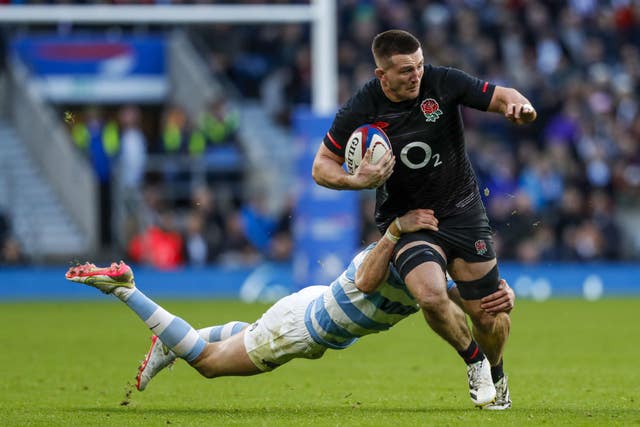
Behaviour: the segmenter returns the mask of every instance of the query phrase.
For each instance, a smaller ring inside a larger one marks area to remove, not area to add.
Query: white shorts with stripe
[[[313,359],[320,358],[328,348],[315,342],[308,333],[304,320],[306,309],[311,302],[327,290],[328,286],[309,286],[278,301],[263,314],[261,318],[246,329],[244,342],[248,356],[261,371],[269,371],[295,358],[304,358]]]

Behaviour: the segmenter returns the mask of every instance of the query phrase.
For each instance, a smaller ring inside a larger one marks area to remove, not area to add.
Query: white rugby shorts
[[[327,349],[313,340],[307,330],[304,320],[307,307],[312,301],[325,292],[328,286],[310,286],[279,300],[263,314],[261,318],[246,329],[244,337],[244,342],[247,353],[252,362],[262,371],[270,371],[283,364],[295,358],[317,359],[321,357]]]

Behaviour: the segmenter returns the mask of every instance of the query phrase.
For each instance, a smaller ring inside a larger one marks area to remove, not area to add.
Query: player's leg
[[[495,313],[488,313],[480,307],[480,298],[497,291],[499,282],[499,275],[495,259],[491,261],[476,263],[470,263],[458,258],[451,262],[450,271],[452,278],[456,281],[461,297],[461,303],[464,310],[470,316],[473,326],[475,336],[493,366],[497,365],[501,359],[504,346],[509,335],[510,323],[509,315],[505,312]]]
[[[462,351],[467,348],[472,339],[463,312],[447,297],[445,277],[437,263],[428,262],[417,266],[404,277],[404,281],[421,308],[425,319],[431,328],[458,351]]]
[[[445,273],[446,263],[439,247],[424,241],[415,240],[407,243],[398,250],[394,264],[410,291],[421,307],[424,317],[431,328],[456,349],[467,365],[471,400],[477,405],[482,406],[494,401],[496,391],[490,376],[489,364],[484,354],[472,337],[468,327],[464,313],[449,297],[447,293],[447,283]]]
[[[473,329],[473,334],[481,347],[485,352],[491,364],[492,379],[496,387],[497,393],[496,402],[489,409],[507,409],[511,404],[507,382],[503,367],[503,351],[509,335],[511,324],[509,314],[505,312],[493,313],[488,313],[480,307],[480,298],[497,291],[499,283],[499,275],[495,259],[490,261],[469,263],[457,257],[450,265],[450,273],[456,281],[461,298],[461,305],[472,321]]]
[[[101,268],[89,263],[79,266],[71,267],[65,276],[68,280],[95,287],[105,293],[113,294],[126,304],[131,310],[135,312],[138,316],[165,345],[179,357],[184,359],[188,362],[194,361],[204,350],[207,344],[187,322],[165,310],[137,289],[134,282],[132,269],[121,261],[119,264],[114,263],[109,267]]]
[[[208,378],[223,376],[240,376],[253,375],[273,370],[295,358],[308,358],[313,359],[321,357],[327,349],[311,339],[305,323],[305,315],[308,307],[316,298],[321,298],[327,286],[311,286],[281,299],[266,311],[259,320],[239,333],[219,342],[208,344],[200,356],[190,364]]]
[[[502,358],[498,365],[492,367],[491,372],[496,390],[496,401],[482,408],[484,409],[491,410],[504,410],[511,407],[511,402],[507,375],[503,373]],[[503,312],[510,313],[515,301],[515,295],[504,279],[500,279],[499,291],[489,295],[481,299],[486,311],[495,312]],[[449,295],[456,304],[462,306],[462,300],[457,287],[450,281],[449,291]]]
[[[201,335],[209,334],[210,340],[226,333],[232,335],[227,339],[208,344],[198,358],[189,363],[205,377],[253,375],[272,370],[295,358],[320,358],[326,349],[313,341],[310,337],[305,325],[305,315],[308,305],[315,299],[321,296],[327,288],[326,286],[311,286],[281,299],[268,309],[255,323],[248,327],[244,327],[237,324],[210,328],[201,331]],[[233,335],[234,329],[241,331]]]
[[[151,380],[161,371],[174,363],[177,357],[155,334],[152,338],[151,346],[138,368],[138,372],[136,378],[136,387],[139,391],[143,391]],[[216,342],[225,340],[239,333],[249,325],[246,322],[234,321],[226,324],[209,327],[197,330],[198,334],[208,343]]]
[[[512,406],[512,402],[510,397],[510,393],[508,385],[508,377],[505,373],[500,379],[495,382],[496,394],[496,400],[492,403],[483,407],[482,409],[491,410],[504,410],[508,409]]]
[[[258,321],[248,327],[243,322],[232,322],[228,324],[199,330],[200,336],[209,341],[220,340],[208,344],[197,358],[189,363],[205,377],[212,378],[223,376],[241,376],[254,375],[272,370],[295,358],[320,358],[326,349],[313,341],[309,336],[304,321],[304,315],[310,302],[321,295],[327,286],[313,286],[281,299],[268,309]],[[156,351],[158,360],[162,358],[159,351]]]
[[[207,343],[203,350],[195,359],[188,361],[190,365],[206,378],[214,378],[220,376],[241,376],[258,374],[264,372],[258,369],[248,356],[244,344],[244,335],[246,328],[242,328],[236,334],[217,341]],[[158,350],[165,345],[155,335],[152,340],[152,346],[145,360],[140,367],[137,378],[137,388],[141,391],[145,389],[152,378],[162,369],[171,364],[176,357],[171,350],[167,352]],[[208,332],[202,335],[208,335]]]
[[[209,343],[199,357],[189,363],[204,376],[208,378],[213,378],[221,376],[245,376],[258,374],[264,372],[256,366],[248,356],[244,342],[246,328],[239,333],[227,339],[217,342]]]

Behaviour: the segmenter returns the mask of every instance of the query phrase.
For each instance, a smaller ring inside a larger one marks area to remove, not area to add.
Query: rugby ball
[[[353,131],[348,140],[345,149],[345,163],[348,173],[353,174],[359,166],[367,150],[371,147],[372,151],[371,163],[376,164],[391,147],[389,139],[385,132],[379,127],[369,124],[365,124]]]

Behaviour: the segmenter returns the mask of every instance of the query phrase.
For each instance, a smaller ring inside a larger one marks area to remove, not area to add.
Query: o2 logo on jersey
[[[432,153],[432,149],[427,143],[419,141],[414,141],[404,146],[401,151],[400,156],[401,162],[410,169],[419,169],[426,166],[433,157],[434,160],[433,167],[437,167],[443,163],[440,159],[440,153]],[[410,159],[409,154],[410,150],[414,152]],[[415,152],[421,152],[421,155]]]
[[[444,113],[440,110],[438,102],[435,99],[429,98],[426,99],[421,102],[421,110],[424,115],[427,122],[434,122]]]

